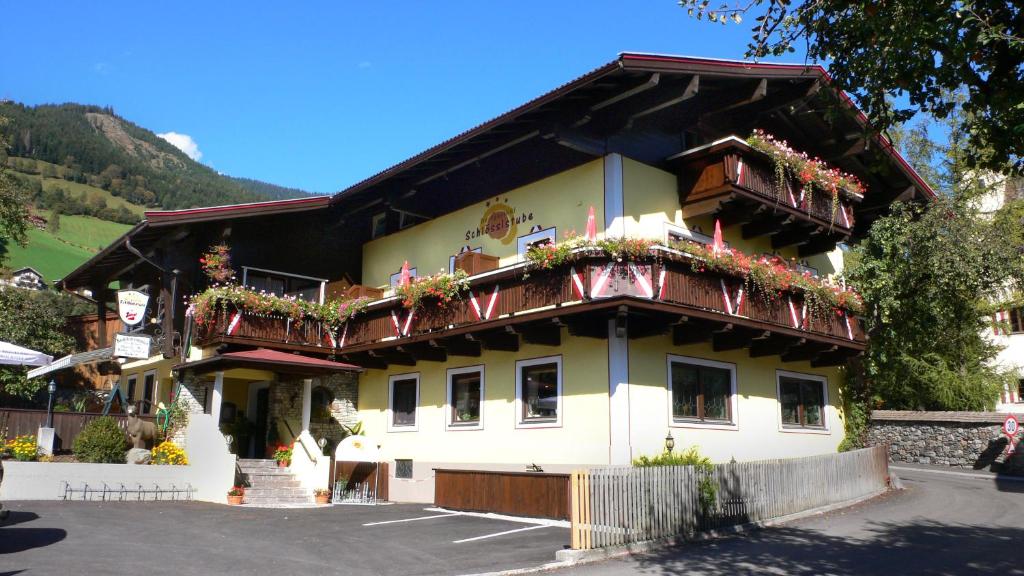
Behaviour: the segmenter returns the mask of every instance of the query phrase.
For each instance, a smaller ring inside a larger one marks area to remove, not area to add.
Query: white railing
[[[888,456],[884,447],[874,447],[850,452],[784,460],[771,460],[715,465],[712,472],[703,472],[692,466],[655,467],[601,467],[572,473],[570,488],[571,543],[573,549],[591,549],[677,536],[687,537],[699,532],[767,520],[880,493],[887,488],[889,477]]]

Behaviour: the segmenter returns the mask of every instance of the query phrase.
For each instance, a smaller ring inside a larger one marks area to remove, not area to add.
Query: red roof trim
[[[252,210],[259,211],[264,211],[269,208],[277,208],[306,207],[316,207],[321,205],[326,206],[330,200],[331,196],[314,196],[314,197],[239,204],[215,206],[168,211],[145,211],[145,217],[149,220],[156,220],[197,215],[237,212],[243,212]]]

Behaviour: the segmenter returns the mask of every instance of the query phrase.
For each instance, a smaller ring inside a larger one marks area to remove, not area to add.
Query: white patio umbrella
[[[5,365],[14,365],[43,366],[52,363],[53,357],[40,352],[5,342],[0,341],[0,364]]]

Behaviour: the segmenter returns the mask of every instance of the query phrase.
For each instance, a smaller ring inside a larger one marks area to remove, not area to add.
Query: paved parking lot
[[[187,503],[8,502],[12,516],[0,525],[0,576],[12,574],[107,574],[200,575],[242,573],[257,575],[306,574],[364,574],[385,575],[472,574],[536,566],[554,561],[554,553],[569,542],[566,527],[426,509],[425,505],[348,506],[308,509],[258,509]]]

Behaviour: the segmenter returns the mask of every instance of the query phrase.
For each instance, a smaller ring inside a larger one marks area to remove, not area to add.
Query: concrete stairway
[[[301,487],[299,482],[295,479],[287,468],[279,468],[274,460],[256,459],[238,459],[238,466],[248,483],[243,503],[258,506],[293,505],[298,504],[314,504],[314,499],[311,491]]]

